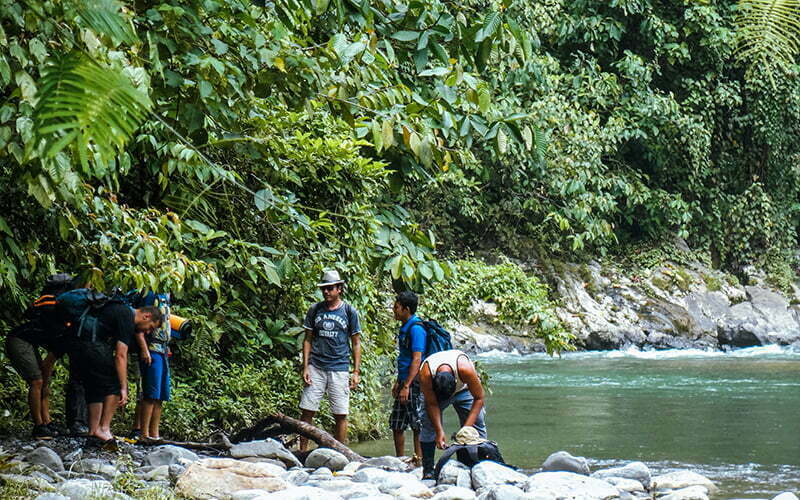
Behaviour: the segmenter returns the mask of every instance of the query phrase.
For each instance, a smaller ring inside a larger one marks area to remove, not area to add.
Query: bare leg
[[[143,427],[143,421],[142,423],[143,417],[143,400],[137,400],[136,404],[135,417],[133,427],[133,429],[137,429],[141,431]]]
[[[393,437],[396,455],[398,457],[404,456],[405,436],[404,431],[400,430],[393,430]]]
[[[51,417],[49,411],[49,403],[50,389],[49,384],[46,386],[43,385],[41,392],[41,416],[43,423],[48,424],[51,422]]]
[[[152,416],[150,422],[149,432],[149,436],[154,439],[160,439],[160,421],[162,410],[162,401],[158,400],[154,400],[152,412]]]
[[[150,432],[152,419],[154,411],[154,408],[156,401],[152,399],[143,399],[141,403],[142,410],[141,413],[141,427],[142,437],[145,438],[153,437]]]
[[[414,430],[413,433],[414,448],[414,452],[416,456],[421,458],[422,456],[422,449],[420,441],[420,430]]]
[[[89,434],[91,436],[98,436],[100,425],[101,416],[103,408],[103,403],[95,402],[97,403],[87,403],[88,418]]]
[[[313,419],[316,412],[314,411],[302,409],[302,412],[300,420],[309,424],[313,424]],[[301,437],[299,443],[299,448],[301,452],[307,451],[307,444],[308,440],[304,437]]]
[[[335,429],[335,437],[340,443],[347,444],[347,415],[334,415],[336,428]]]
[[[98,433],[94,435],[104,440],[107,440],[113,438],[113,434],[111,432],[110,427],[112,419],[119,404],[120,399],[120,395],[109,395],[105,397],[101,406],[102,410],[100,418]]]
[[[29,383],[28,396],[28,401],[31,415],[34,425],[39,426],[45,423],[42,419],[42,408],[41,404],[42,398],[42,391],[43,383],[42,379],[36,379],[28,382]]]

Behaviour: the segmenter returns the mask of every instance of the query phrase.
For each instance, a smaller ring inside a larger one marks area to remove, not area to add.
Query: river
[[[800,350],[768,346],[723,353],[694,350],[668,351],[620,351],[568,353],[557,359],[542,355],[521,355],[493,352],[478,356],[492,378],[492,391],[487,400],[487,422],[490,438],[498,442],[507,462],[528,469],[536,470],[550,453],[561,450],[588,458],[592,470],[620,465],[636,460],[646,463],[655,475],[676,470],[692,470],[709,477],[720,487],[721,498],[770,498],[781,491],[800,491]],[[357,451],[371,455],[394,453],[390,439],[356,444]],[[449,433],[458,426],[452,409],[447,415]]]

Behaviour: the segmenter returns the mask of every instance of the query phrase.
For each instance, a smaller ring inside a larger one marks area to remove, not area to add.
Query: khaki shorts
[[[37,347],[30,343],[22,339],[15,336],[7,336],[5,345],[7,355],[11,364],[18,373],[26,382],[30,382],[34,380],[39,380],[43,378],[41,368],[42,359]]]
[[[313,364],[309,364],[309,370],[311,377],[311,385],[304,388],[301,399],[300,406],[301,409],[315,412],[319,410],[320,403],[324,394],[327,393],[330,401],[332,415],[347,415],[349,412],[349,397],[350,393],[349,384],[349,371],[327,371],[316,368]]]

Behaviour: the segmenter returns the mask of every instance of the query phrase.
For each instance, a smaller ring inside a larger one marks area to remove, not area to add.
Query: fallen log
[[[223,432],[218,432],[211,436],[210,442],[206,443],[201,442],[181,441],[175,441],[163,439],[156,440],[147,438],[143,438],[136,441],[136,444],[146,446],[172,445],[190,449],[216,452],[222,454],[227,452],[233,445],[227,436]]]
[[[358,454],[342,443],[337,440],[330,434],[324,430],[307,423],[280,413],[274,413],[261,420],[251,427],[237,432],[230,440],[234,442],[240,442],[264,439],[287,434],[298,434],[312,440],[320,446],[333,449],[341,453],[350,461],[365,461],[365,458]]]

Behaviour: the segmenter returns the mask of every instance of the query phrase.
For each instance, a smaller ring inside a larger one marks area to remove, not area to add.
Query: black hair
[[[450,371],[442,371],[435,374],[433,378],[433,390],[437,399],[440,403],[445,401],[451,397],[455,391],[456,383],[454,374]]]
[[[411,291],[404,291],[399,293],[396,297],[396,302],[410,310],[411,314],[415,314],[418,306],[418,295]]]
[[[144,306],[137,309],[143,313],[149,313],[151,316],[151,321],[162,325],[164,320],[164,315],[161,309],[155,306]]]

